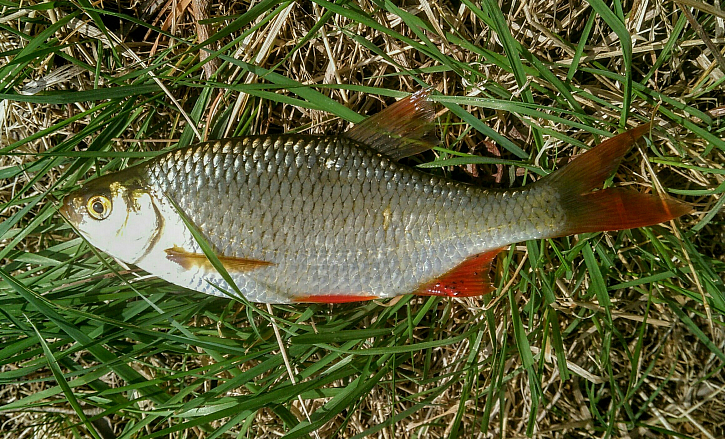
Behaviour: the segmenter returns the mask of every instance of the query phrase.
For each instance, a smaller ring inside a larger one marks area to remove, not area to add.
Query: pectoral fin
[[[203,268],[209,270],[213,270],[213,266],[204,253],[190,253],[179,246],[175,246],[165,250],[167,259],[178,264],[187,270],[194,268]],[[245,272],[267,266],[274,265],[272,262],[245,258],[241,258],[221,256],[217,256],[220,261],[228,272]]]

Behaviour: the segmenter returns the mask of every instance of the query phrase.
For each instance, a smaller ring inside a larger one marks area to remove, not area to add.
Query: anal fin
[[[428,283],[423,285],[415,294],[422,295],[429,295],[455,297],[467,297],[485,295],[495,290],[495,286],[491,282],[490,277],[491,265],[497,254],[503,250],[502,247],[497,249],[475,255],[468,258],[448,272]]]
[[[195,253],[189,252],[179,246],[175,246],[165,250],[167,259],[178,264],[187,270],[194,268],[201,268],[213,270],[213,266],[204,253]],[[217,256],[220,261],[228,272],[245,272],[267,266],[274,265],[274,263],[266,261],[244,258]]]

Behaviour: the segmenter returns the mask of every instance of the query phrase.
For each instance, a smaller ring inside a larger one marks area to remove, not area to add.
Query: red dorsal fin
[[[550,175],[545,181],[557,189],[561,204],[566,213],[567,223],[559,236],[581,233],[629,229],[657,224],[675,218],[691,211],[691,207],[679,201],[620,188],[609,188],[597,190],[614,171],[621,161],[624,154],[628,152],[640,137],[650,130],[650,124],[644,124],[607,140],[578,157],[561,169]]]
[[[490,279],[491,264],[495,257],[504,248],[500,248],[487,252],[478,254],[470,257],[454,268],[440,277],[422,286],[416,293],[420,295],[431,295],[455,297],[467,297],[484,295],[492,292],[495,288]]]
[[[428,99],[431,89],[423,89],[399,101],[380,112],[368,118],[346,132],[344,136],[363,144],[395,160],[410,156],[430,149],[437,143],[437,139],[427,136],[432,127],[431,121],[435,115],[432,104]]]

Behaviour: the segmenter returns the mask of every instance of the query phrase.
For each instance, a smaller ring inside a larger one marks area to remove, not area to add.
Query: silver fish
[[[540,181],[516,190],[489,190],[425,173],[398,163],[397,159],[431,147],[426,137],[433,111],[425,90],[397,103],[340,136],[279,135],[247,137],[207,142],[175,150],[124,170],[92,180],[66,198],[60,211],[92,245],[127,263],[133,264],[174,284],[216,296],[234,295],[233,289],[213,267],[186,223],[202,235],[244,296],[250,301],[269,303],[324,302],[336,303],[390,297],[410,293],[458,296],[482,295],[493,290],[488,274],[491,262],[501,249],[514,242],[586,232],[625,229],[660,223],[689,212],[690,208],[679,202],[617,188],[598,189],[617,167],[622,157],[650,127],[645,124],[608,140]]]

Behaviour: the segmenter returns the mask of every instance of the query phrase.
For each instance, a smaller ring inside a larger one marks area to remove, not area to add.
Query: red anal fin
[[[378,298],[378,296],[362,295],[327,294],[322,295],[315,295],[303,296],[295,298],[293,302],[300,303],[327,303],[334,304],[373,300]]]
[[[202,254],[189,252],[178,246],[165,250],[167,259],[178,264],[187,270],[194,268],[214,269],[212,265],[205,254]],[[217,256],[227,271],[232,272],[244,272],[267,266],[274,265],[272,262],[243,258]]]
[[[422,295],[430,295],[454,297],[467,297],[485,295],[495,290],[495,286],[491,282],[490,277],[491,265],[496,256],[504,248],[500,248],[494,250],[469,257],[460,264],[440,277],[421,287],[415,294]]]
[[[428,135],[432,128],[431,121],[435,115],[432,104],[428,99],[431,89],[423,89],[393,104],[384,110],[368,118],[347,131],[344,136],[363,144],[395,160],[414,155],[432,148],[438,140]]]

